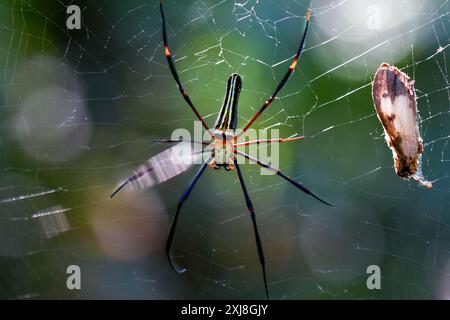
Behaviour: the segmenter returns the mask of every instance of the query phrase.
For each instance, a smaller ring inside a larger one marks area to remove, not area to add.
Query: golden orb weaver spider
[[[211,137],[211,141],[187,141],[193,143],[197,143],[210,146],[210,155],[200,168],[179,200],[174,218],[170,228],[165,250],[171,267],[179,273],[183,273],[187,269],[177,269],[174,265],[170,255],[177,222],[183,204],[189,196],[208,165],[215,169],[223,168],[227,171],[236,171],[252,221],[259,261],[261,266],[264,283],[266,298],[269,299],[269,294],[267,282],[264,254],[261,239],[259,235],[254,208],[246,187],[240,167],[236,158],[236,154],[260,166],[273,171],[277,175],[281,177],[305,193],[310,195],[326,205],[334,206],[317,196],[300,183],[295,181],[277,169],[266,163],[239,150],[239,147],[263,143],[281,143],[300,140],[304,138],[303,136],[291,138],[256,140],[238,143],[237,141],[252,125],[265,110],[269,107],[294,71],[303,49],[310,21],[311,13],[309,9],[306,16],[306,26],[297,51],[289,68],[273,93],[248,123],[240,133],[236,134],[237,124],[237,107],[242,84],[241,77],[237,74],[232,74],[228,80],[224,101],[217,118],[214,132],[212,132],[203,118],[199,113],[184,88],[180,80],[169,49],[166,26],[166,21],[163,8],[163,0],[160,0],[160,12],[162,20],[162,29],[164,52],[171,73],[183,98],[200,121],[203,127]],[[110,195],[112,199],[125,185],[139,179],[155,168],[149,167],[128,178]],[[160,140],[156,142],[177,143],[183,140],[172,140]]]

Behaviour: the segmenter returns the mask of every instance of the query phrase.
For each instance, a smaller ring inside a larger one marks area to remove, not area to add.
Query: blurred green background
[[[0,1],[0,298],[83,299],[135,298],[140,299],[175,299],[264,298],[264,290],[251,224],[236,174],[207,170],[182,211],[174,244],[176,262],[189,270],[180,276],[171,270],[163,252],[169,224],[178,200],[192,177],[194,169],[149,190],[121,194],[111,201],[109,195],[117,183],[166,147],[151,143],[154,139],[168,138],[176,128],[193,129],[194,116],[181,98],[163,57],[159,1]],[[328,208],[274,176],[262,176],[257,166],[244,164],[243,171],[254,204],[266,256],[270,295],[275,299],[361,299],[450,298],[450,171],[449,2],[444,0],[412,1],[312,1],[313,14],[306,45],[297,70],[270,109],[255,123],[255,128],[278,128],[281,136],[305,135],[306,140],[280,145],[280,168],[335,206]],[[198,109],[212,126],[222,101],[228,76],[236,71],[244,78],[239,108],[239,123],[242,127],[269,96],[291,62],[303,29],[309,1],[167,1],[165,6],[170,42],[180,76]],[[422,136],[425,144],[422,167],[424,176],[434,183],[431,191],[397,177],[371,98],[371,80],[382,61],[395,65],[415,79]],[[66,5],[77,4],[82,12],[82,30],[66,30]],[[82,272],[82,290],[66,289],[68,265],[80,265]],[[381,290],[366,289],[367,267],[374,264],[381,266]]]

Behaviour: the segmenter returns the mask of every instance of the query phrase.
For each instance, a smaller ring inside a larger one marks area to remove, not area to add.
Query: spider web
[[[193,170],[145,191],[109,197],[116,184],[152,156],[165,149],[151,140],[166,138],[177,128],[193,129],[194,116],[180,96],[163,57],[159,1],[64,1],[44,2],[16,0],[0,2],[0,95],[0,298],[264,298],[264,289],[250,220],[236,173],[207,170],[183,208],[177,229],[173,253],[176,263],[189,270],[180,276],[170,269],[163,251],[167,232],[179,198],[194,174]],[[312,20],[304,51],[296,71],[278,98],[255,124],[258,129],[279,129],[281,137],[304,135],[306,140],[280,145],[280,169],[336,206],[330,209],[275,176],[262,176],[258,167],[243,164],[243,173],[253,201],[267,262],[267,275],[272,299],[335,298],[450,298],[450,99],[448,50],[450,43],[449,0],[401,1],[315,1],[311,4]],[[165,1],[170,46],[181,78],[199,111],[212,126],[222,101],[228,76],[236,71],[244,78],[239,108],[239,123],[242,127],[269,96],[288,67],[297,47],[309,2],[297,0],[283,1],[242,0],[174,1]],[[395,176],[391,152],[387,146],[371,100],[371,80],[382,61],[395,65],[415,80],[421,131],[425,148],[422,160],[423,175],[434,184],[431,191]],[[82,290],[66,289],[66,267],[77,264],[82,269]],[[66,6],[73,4],[81,8],[82,30],[66,29]],[[378,265],[381,270],[381,290],[367,290],[367,266]]]

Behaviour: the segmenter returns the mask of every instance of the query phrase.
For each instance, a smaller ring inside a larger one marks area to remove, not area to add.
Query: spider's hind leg
[[[266,272],[265,261],[263,249],[261,239],[258,230],[254,208],[246,187],[243,176],[236,158],[233,159],[241,186],[243,192],[247,207],[251,217],[254,233],[259,260],[261,267],[262,274],[264,283],[266,298],[269,299],[269,295],[268,288]]]
[[[196,174],[178,202],[177,209],[172,224],[170,228],[169,234],[166,245],[165,251],[169,261],[170,266],[179,273],[183,273],[187,269],[180,269],[176,268],[174,264],[170,255],[171,250],[174,236],[179,215],[183,204],[187,199],[194,188],[196,184],[205,170],[207,165],[212,160],[210,156],[203,164]]]

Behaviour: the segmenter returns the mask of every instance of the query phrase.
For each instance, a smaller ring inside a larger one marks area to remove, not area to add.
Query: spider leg
[[[234,152],[250,160],[267,169],[272,171],[279,176],[286,180],[305,193],[310,195],[319,201],[329,206],[335,206],[323,200],[317,196],[304,186],[298,182],[294,181],[294,180],[287,176],[278,169],[277,169],[262,161],[247,154],[235,149]]]
[[[236,140],[247,131],[250,127],[255,121],[265,110],[265,109],[269,107],[288,80],[290,76],[294,71],[299,59],[304,46],[305,41],[310,21],[311,13],[309,9],[306,16],[306,25],[299,47],[295,56],[289,68],[276,88],[273,94],[265,102],[258,112],[254,116],[244,128],[236,137]]]
[[[212,136],[213,136],[209,128],[204,120],[195,107],[187,93],[184,88],[182,84],[176,69],[169,49],[167,36],[166,23],[163,7],[163,0],[160,0],[160,11],[162,19],[162,28],[164,48],[164,52],[172,75],[177,84],[179,90],[182,96],[187,103],[200,121],[207,132]]]
[[[263,139],[247,141],[239,143],[235,143],[234,146],[234,147],[238,147],[252,145],[258,144],[257,145],[264,143],[270,144],[275,143],[281,143],[295,141],[304,139],[304,136],[300,136],[298,137],[287,138],[269,139]]]
[[[265,265],[265,261],[263,249],[257,226],[255,214],[252,202],[249,196],[242,174],[236,158],[233,158],[234,163],[244,195],[247,207],[250,213],[252,221],[258,253],[259,259],[261,265],[264,281],[265,291],[267,299],[269,299],[269,295],[268,290],[266,272]]]
[[[165,251],[169,261],[170,266],[178,273],[182,273],[186,271],[186,269],[177,269],[174,265],[171,258],[170,253],[172,246],[174,236],[177,222],[183,204],[187,199],[206,168],[208,164],[212,159],[210,156],[203,164],[194,177],[180,199],[178,203],[177,208],[174,219],[170,228],[169,234],[166,245]]]
[[[112,198],[118,193],[128,184],[138,179],[152,171],[155,168],[151,167],[147,167],[146,170],[138,172],[134,175],[127,178],[123,183],[119,185],[115,191],[110,195],[110,198]]]
[[[150,167],[147,167],[143,170],[137,172],[133,175],[129,177],[118,186],[115,190],[110,196],[110,198],[112,198],[118,193],[127,185],[135,181],[148,174],[155,169],[153,166],[148,166]],[[202,150],[194,153],[194,155],[201,154],[208,152],[212,150],[211,148],[205,148]]]
[[[205,141],[191,140],[175,139],[160,139],[156,140],[153,140],[154,143],[161,143],[168,144],[173,143],[186,142],[194,144],[196,144],[208,145],[212,142]]]

